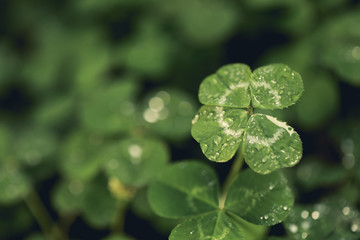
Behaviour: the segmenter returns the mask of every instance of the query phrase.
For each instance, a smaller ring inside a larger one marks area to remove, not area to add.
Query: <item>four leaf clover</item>
[[[192,134],[195,140],[199,142],[202,150],[206,157],[212,161],[221,162],[230,160],[241,146],[247,164],[257,173],[266,174],[280,168],[294,166],[300,159],[302,155],[302,144],[299,136],[292,127],[274,117],[265,114],[253,113],[253,108],[264,109],[282,109],[293,105],[300,97],[303,91],[303,83],[300,75],[283,64],[273,64],[261,67],[252,72],[248,66],[243,64],[230,64],[221,68],[214,74],[204,79],[200,86],[199,99],[203,105],[193,119]]]

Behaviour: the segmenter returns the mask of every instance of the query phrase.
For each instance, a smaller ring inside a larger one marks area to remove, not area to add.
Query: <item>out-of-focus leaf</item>
[[[24,65],[24,69],[22,71],[23,77],[31,90],[37,93],[41,92],[42,93],[49,90],[53,90],[59,82],[61,78],[61,71],[64,66],[69,50],[67,43],[68,41],[68,34],[62,24],[54,20],[47,21],[43,21],[39,27],[34,29],[37,43],[37,47],[30,57],[27,60]]]
[[[28,231],[32,226],[33,222],[33,218],[28,209],[25,205],[17,205],[11,206],[5,205],[7,206],[1,206],[0,209],[0,238],[3,239],[7,239],[11,238],[12,235],[15,235],[23,231]]]
[[[135,239],[131,237],[126,235],[125,235],[116,234],[112,235],[102,239],[103,240],[133,240]]]
[[[101,87],[97,91],[83,99],[82,99],[79,111],[79,116],[83,127],[89,130],[106,134],[114,134],[128,131],[134,124],[133,114],[135,109],[134,108],[133,100],[137,87],[135,81],[119,81],[106,86]]]
[[[124,44],[121,44],[115,57],[119,63],[123,64],[130,70],[148,76],[153,80],[156,80],[167,72],[169,66],[172,61],[172,57],[175,49],[174,46],[174,40],[161,29],[160,30],[161,23],[157,21],[157,19],[146,17],[138,22],[140,23],[137,27],[137,33]]]
[[[7,43],[0,40],[0,66],[2,66],[0,70],[0,88],[6,84],[9,80],[11,76],[12,73],[14,73],[15,68],[17,65],[17,60],[14,54],[10,49]]]
[[[317,187],[325,186],[333,184],[337,184],[341,182],[346,176],[348,172],[344,168],[339,166],[326,164],[316,157],[308,157],[303,159],[301,164],[297,167],[296,172],[297,178],[300,184],[307,189],[313,189]]]
[[[33,127],[19,132],[15,137],[13,147],[14,154],[18,160],[22,163],[32,166],[41,164],[41,162],[46,161],[55,153],[58,143],[57,136],[50,130],[45,128],[37,127]]]
[[[86,221],[91,225],[95,227],[102,228],[106,227],[113,219],[116,213],[117,205],[117,200],[113,198],[107,188],[106,181],[101,178],[95,178],[92,182],[84,183],[77,180],[62,182],[58,185],[54,192],[52,201],[57,209],[61,214],[81,214],[85,221]]]
[[[191,120],[195,113],[196,105],[195,101],[187,94],[179,90],[171,89],[164,90],[160,90],[145,99],[145,105],[143,109],[142,116],[143,120],[145,120],[145,124],[149,130],[162,136],[174,140],[179,140],[189,136],[191,125]]]
[[[286,229],[289,235],[296,239],[302,239],[306,238],[311,239],[330,239],[335,236],[358,235],[360,234],[360,215],[359,211],[354,204],[354,200],[356,202],[357,197],[354,198],[350,196],[355,190],[355,194],[359,191],[355,188],[351,188],[347,187],[333,195],[324,199],[320,202],[311,206],[306,206],[296,205],[284,223]],[[353,238],[345,238],[349,240]]]
[[[174,21],[185,39],[196,45],[213,45],[222,42],[230,36],[237,25],[241,15],[241,11],[230,1],[220,1],[212,0],[204,2],[200,0],[176,0],[178,1],[162,2],[163,7],[168,15],[174,17]]]
[[[25,240],[47,240],[42,233],[34,233],[24,239]]]
[[[54,187],[52,195],[52,202],[55,207],[59,212],[61,214],[71,214],[78,213],[81,205],[84,194],[84,184],[81,182],[77,180],[74,180],[70,181],[63,181],[59,183]]]
[[[84,181],[87,181],[94,177],[99,171],[102,163],[102,158],[98,157],[98,152],[102,148],[103,142],[103,136],[100,134],[87,134],[80,132],[76,132],[71,134],[65,141],[60,157],[59,161],[60,169],[62,173],[66,178]]]
[[[312,72],[308,74],[304,74],[304,86],[306,90],[302,98],[296,106],[297,115],[297,119],[303,127],[312,128],[320,126],[325,122],[329,120],[335,114],[338,109],[339,105],[339,92],[337,84],[327,75],[318,71],[316,72]]]
[[[326,216],[329,210],[328,208],[322,205],[317,205],[313,207],[308,207],[297,205],[295,205],[293,209],[290,213],[288,217],[284,222],[284,225],[288,235],[295,239],[303,239],[307,238],[312,239],[328,239],[326,238],[333,229],[329,220]]]
[[[360,86],[360,43],[359,45],[360,38],[360,32],[358,26],[360,19],[359,9],[355,11],[331,20],[319,33],[319,37],[325,43],[321,45],[321,60],[324,65],[331,69],[333,69],[341,76],[343,80],[355,86]]]
[[[105,34],[95,27],[74,32],[68,43],[71,50],[71,58],[73,70],[76,90],[86,95],[92,94],[94,90],[95,90],[102,86],[102,83],[105,82],[106,73],[109,69],[111,60],[110,53],[109,44],[103,37]]]
[[[9,128],[2,124],[0,124],[0,164],[6,161],[5,158],[7,158],[10,153],[11,155],[11,149],[12,137],[13,137],[11,133]]]
[[[100,155],[105,165],[106,174],[110,177],[114,177],[124,184],[132,186],[142,186],[146,184],[157,176],[159,169],[163,168],[168,160],[169,154],[166,146],[161,142],[155,139],[125,139],[104,149],[104,151]]]
[[[54,127],[65,125],[65,122],[71,113],[74,106],[73,96],[66,95],[64,96],[58,97],[50,99],[44,102],[38,107],[33,116],[34,121],[39,125],[43,126]]]
[[[29,193],[31,189],[31,181],[15,166],[6,164],[5,166],[1,166],[0,171],[0,189],[2,189],[0,192],[0,204],[11,204],[15,203],[19,201]]]
[[[83,200],[82,199],[81,209],[82,215],[86,221],[90,223],[91,225],[96,227],[103,228],[109,225],[114,218],[114,217],[117,212],[117,207],[122,204],[126,204],[123,202],[119,202],[114,198],[112,196],[108,190],[104,181],[99,181],[103,179],[96,179],[88,185],[88,187],[84,189]]]

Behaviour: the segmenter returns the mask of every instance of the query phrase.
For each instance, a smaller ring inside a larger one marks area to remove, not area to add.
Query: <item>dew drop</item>
[[[145,110],[143,114],[143,118],[148,122],[150,123],[154,123],[158,121],[159,117],[159,116],[158,112],[156,112],[152,110],[149,108]]]
[[[142,148],[137,144],[133,144],[129,146],[128,151],[129,155],[134,158],[140,158],[142,154]]]
[[[288,210],[288,208],[289,207],[285,206],[284,205],[283,210],[287,211],[285,210]]]
[[[354,222],[351,226],[351,231],[354,232],[358,232],[356,231],[360,230],[359,225],[355,223]]]
[[[316,220],[320,217],[320,213],[318,211],[314,211],[313,213],[312,211],[311,217],[315,220]]]
[[[208,145],[206,144],[202,144],[204,145],[201,145],[203,152],[206,152],[208,148]]]
[[[222,138],[221,137],[217,135],[217,136],[214,137],[214,142],[217,146],[218,145],[221,143]]]
[[[195,124],[198,120],[199,119],[199,115],[197,113],[192,120],[192,124]]]
[[[349,207],[345,207],[342,209],[342,212],[345,216],[349,215],[350,211],[350,208]]]
[[[289,227],[290,232],[295,233],[299,230],[298,229],[297,225],[293,224],[290,224]]]
[[[264,218],[266,220],[270,217],[267,215],[265,215]]]
[[[154,97],[149,100],[149,107],[152,111],[157,112],[161,111],[164,107],[164,102],[162,98],[158,97]]]
[[[228,126],[231,126],[233,124],[233,120],[230,118],[225,118],[224,121]]]
[[[309,212],[305,210],[301,212],[301,217],[304,219],[308,218],[309,214]]]

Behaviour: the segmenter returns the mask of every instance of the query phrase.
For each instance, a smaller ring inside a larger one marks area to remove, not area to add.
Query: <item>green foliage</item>
[[[275,240],[314,239],[318,240],[359,239],[360,229],[360,145],[359,104],[360,62],[359,1],[323,0],[248,0],[242,1],[220,0],[76,0],[30,2],[19,0],[1,2],[0,16],[0,239],[55,240],[84,239],[130,240],[153,239],[222,239]],[[195,100],[197,94],[202,106]]]
[[[258,173],[267,174],[279,168],[294,166],[300,159],[302,155],[302,145],[298,134],[284,122],[268,115],[258,114],[253,114],[253,107],[263,109],[281,109],[294,104],[301,96],[303,89],[302,81],[300,75],[283,64],[274,64],[259,68],[252,73],[247,65],[241,64],[233,64],[220,68],[217,73],[206,78],[200,86],[199,95],[200,101],[206,105],[201,108],[193,120],[192,135],[199,142],[203,152],[210,160],[220,162],[227,161],[232,158],[242,142],[245,155],[245,160],[252,169]]]
[[[206,239],[210,238],[217,239],[257,239],[264,231],[264,227],[254,225],[252,224],[271,226],[285,219],[289,212],[293,204],[294,200],[286,180],[279,172],[275,172],[268,175],[260,175],[255,173],[249,169],[240,174],[233,182],[229,190],[224,206],[220,205],[219,184],[216,175],[212,169],[203,163],[197,162],[193,160],[189,160],[179,162],[162,171],[156,182],[152,184],[149,193],[149,200],[151,205],[156,213],[162,216],[172,218],[182,218],[187,217],[188,219],[173,229],[169,239]],[[258,235],[252,233],[252,231],[259,231]]]
[[[110,134],[127,131],[131,127],[133,126],[134,121],[132,118],[134,110],[132,99],[136,91],[136,83],[130,80],[128,81],[121,81],[110,84],[99,89],[96,94],[84,99],[81,103],[80,110],[80,119],[84,127],[89,130],[106,134]]]
[[[156,175],[158,170],[164,167],[169,157],[168,151],[165,145],[161,142],[155,139],[125,139],[117,143],[107,146],[107,148],[102,151],[100,151],[99,156],[104,159],[105,169],[106,174],[110,177],[114,177],[124,184],[134,186],[143,186],[153,179]]]

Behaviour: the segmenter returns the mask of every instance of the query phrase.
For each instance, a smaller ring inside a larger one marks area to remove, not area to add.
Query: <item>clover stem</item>
[[[244,162],[244,157],[242,147],[240,147],[240,151],[239,151],[237,156],[232,165],[230,171],[225,180],[223,186],[222,191],[219,202],[219,208],[222,209],[223,209],[225,205],[225,201],[230,187],[235,178],[242,167]]]
[[[67,238],[56,224],[54,224],[46,209],[37,193],[33,190],[27,195],[27,196],[23,198],[24,201],[28,207],[30,211],[38,223],[43,233],[46,237],[47,239],[56,240],[62,240],[67,239]]]
[[[117,203],[116,210],[116,214],[112,224],[111,229],[113,233],[122,233],[124,232],[124,228],[126,213],[129,203],[130,202],[126,201],[118,200]]]

